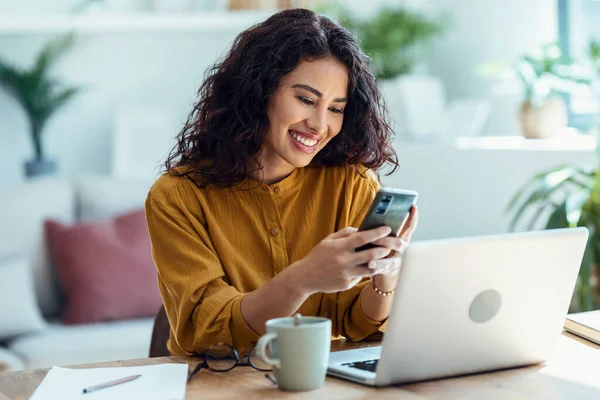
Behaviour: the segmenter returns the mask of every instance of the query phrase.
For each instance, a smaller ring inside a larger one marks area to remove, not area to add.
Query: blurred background
[[[600,0],[379,0],[365,1],[269,0],[0,0],[0,267],[0,293],[17,293],[16,270],[31,269],[36,294],[18,304],[39,305],[40,312],[26,321],[22,317],[38,311],[0,310],[0,341],[11,354],[11,369],[139,356],[148,343],[135,338],[152,327],[149,318],[106,326],[88,332],[89,325],[64,326],[63,312],[74,295],[68,292],[68,275],[47,243],[50,232],[43,223],[51,217],[70,227],[111,219],[141,208],[146,195],[191,108],[206,69],[222,56],[239,32],[285,7],[308,7],[333,17],[356,34],[372,61],[393,120],[401,169],[382,179],[385,185],[414,189],[420,193],[420,225],[414,240],[423,240],[582,225],[590,227],[592,233],[571,310],[600,309],[596,290],[600,217],[597,151],[600,49]],[[84,358],[71,357],[63,335],[71,335],[71,345],[82,338],[81,348],[119,336],[126,351],[98,347]],[[2,277],[2,260],[11,260],[12,270],[11,281]],[[18,296],[25,296],[28,278],[23,275]],[[42,356],[40,350],[54,347],[54,353]],[[16,267],[13,260],[22,260],[30,267]],[[112,316],[92,322],[127,319]],[[70,248],[86,245],[65,240]]]

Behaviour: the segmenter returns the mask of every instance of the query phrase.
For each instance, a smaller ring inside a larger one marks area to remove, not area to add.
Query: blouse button
[[[274,236],[277,236],[279,232],[278,230],[274,228],[274,229],[271,230],[271,234]]]
[[[275,193],[279,193],[280,191],[280,187],[275,187],[274,190]]]

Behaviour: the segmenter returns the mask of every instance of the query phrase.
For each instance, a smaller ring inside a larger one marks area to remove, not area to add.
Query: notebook
[[[52,367],[29,400],[53,400],[57,399],[66,400],[99,400],[103,399],[120,400],[138,399],[151,400],[181,400],[185,399],[188,364],[166,363],[164,364],[130,367],[96,368],[74,369],[58,367]],[[83,389],[95,385],[137,374],[141,375],[138,379],[91,393],[84,394]]]
[[[600,310],[596,311],[591,311],[578,313],[568,314],[565,320],[564,329],[569,332],[596,343],[600,345]]]

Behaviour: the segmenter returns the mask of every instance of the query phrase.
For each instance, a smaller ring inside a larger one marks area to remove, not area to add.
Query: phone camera
[[[383,203],[387,203],[391,202],[392,197],[388,195],[384,195],[386,196],[383,196],[381,202]]]
[[[375,214],[379,215],[383,215],[384,214],[386,209],[384,208],[377,208],[375,212]]]

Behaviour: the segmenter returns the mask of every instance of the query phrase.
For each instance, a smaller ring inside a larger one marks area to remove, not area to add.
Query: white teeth
[[[298,141],[306,146],[310,147],[314,146],[317,142],[317,140],[306,139],[306,138],[300,136],[293,131],[289,130],[291,131],[289,131],[292,137]]]

